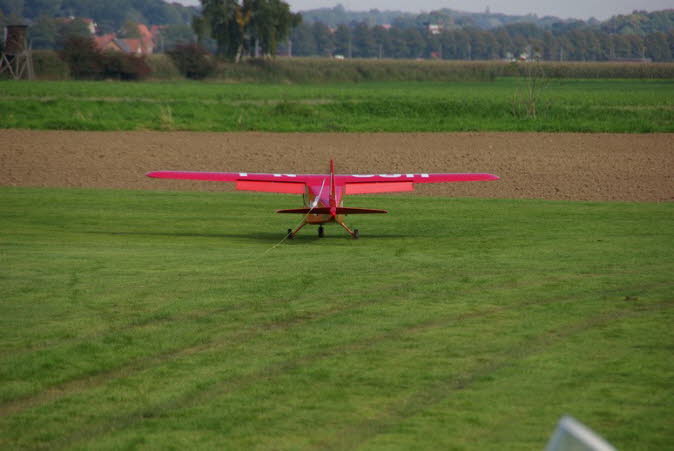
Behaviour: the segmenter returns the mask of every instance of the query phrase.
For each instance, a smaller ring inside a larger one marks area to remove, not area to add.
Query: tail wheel
[[[318,237],[324,237],[324,229],[322,225],[320,227],[319,225],[318,232]]]
[[[353,237],[354,239],[358,239],[359,237],[359,231],[358,229],[354,229],[353,232]]]
[[[292,233],[292,229],[287,229],[287,238],[289,239],[293,239],[294,237],[294,235]]]

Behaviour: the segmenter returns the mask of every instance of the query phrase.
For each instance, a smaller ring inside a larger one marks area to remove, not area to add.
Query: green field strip
[[[674,131],[674,100],[671,80],[549,80],[535,97],[536,116],[530,115],[526,80],[500,79],[492,82],[413,83],[406,82],[310,85],[177,83],[38,82],[24,83],[0,82],[0,128],[15,128],[73,130],[178,130],[212,131],[347,132],[538,131],[650,133]]]

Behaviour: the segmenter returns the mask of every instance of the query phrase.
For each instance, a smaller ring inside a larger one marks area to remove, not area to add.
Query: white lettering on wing
[[[239,173],[239,176],[243,177],[247,177],[247,175],[249,174],[245,173],[241,172],[243,173]]]
[[[296,177],[296,175],[294,174],[273,174],[273,177]]]
[[[401,174],[380,174],[380,177],[389,178],[396,178],[401,177]]]
[[[421,174],[421,177],[424,178],[429,178],[429,174]]]
[[[362,175],[354,174],[351,176],[361,178],[365,178],[374,177],[374,174],[366,175]]]

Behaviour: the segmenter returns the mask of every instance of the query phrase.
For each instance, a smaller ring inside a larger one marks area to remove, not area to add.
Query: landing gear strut
[[[342,221],[336,221],[339,225],[345,229],[349,235],[351,235],[353,239],[358,239],[359,237],[359,230],[357,229],[352,230]]]
[[[320,238],[324,237],[324,227],[321,225],[319,225],[318,230],[318,237]]]

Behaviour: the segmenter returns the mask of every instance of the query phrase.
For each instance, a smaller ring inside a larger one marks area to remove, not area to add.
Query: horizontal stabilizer
[[[381,214],[388,213],[386,210],[357,208],[338,207],[336,210],[336,214],[340,215],[357,214]],[[278,210],[277,213],[304,214],[325,214],[329,215],[331,212],[329,207],[321,207],[317,208],[306,208],[292,209]]]

